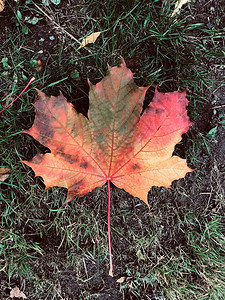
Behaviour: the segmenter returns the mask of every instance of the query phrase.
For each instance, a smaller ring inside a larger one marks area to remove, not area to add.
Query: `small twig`
[[[225,105],[219,105],[221,106],[215,106],[211,108],[214,109],[225,107]]]
[[[82,43],[71,34],[63,28],[56,22],[43,10],[36,4],[33,1],[33,3],[38,10],[43,14],[58,28],[68,36],[79,44],[80,47],[81,44]],[[85,48],[88,52],[92,54],[92,51],[86,47]]]
[[[86,276],[88,280],[88,274],[86,265],[85,260],[83,257],[83,262],[86,275]]]
[[[22,95],[33,81],[35,80],[35,76],[34,78],[33,76],[26,86],[22,91],[10,104],[3,108],[0,112],[1,113],[8,108]]]

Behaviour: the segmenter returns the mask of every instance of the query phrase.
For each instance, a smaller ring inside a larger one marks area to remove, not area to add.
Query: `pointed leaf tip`
[[[121,60],[121,64],[125,66],[126,68],[126,64],[124,58],[121,56],[120,55]]]
[[[38,94],[38,98],[45,97],[47,96],[45,93],[40,90],[36,88],[34,89],[36,90]]]
[[[93,85],[89,79],[88,77],[87,79],[88,84],[91,88],[92,85],[93,87]]]

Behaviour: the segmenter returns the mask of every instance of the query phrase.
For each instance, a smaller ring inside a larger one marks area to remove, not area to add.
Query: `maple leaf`
[[[152,186],[162,186],[169,187],[172,181],[183,177],[192,170],[188,168],[185,160],[172,155],[175,146],[181,139],[181,135],[187,131],[191,124],[186,112],[186,107],[188,103],[185,92],[159,93],[156,88],[154,99],[141,117],[140,116],[147,87],[138,87],[134,82],[132,73],[126,66],[123,60],[121,66],[110,68],[109,73],[103,80],[94,86],[89,81],[90,89],[90,106],[88,114],[88,119],[76,111],[61,93],[58,97],[49,96],[38,90],[38,99],[34,105],[36,109],[36,114],[33,126],[28,131],[24,131],[36,139],[52,151],[43,155],[38,153],[30,162],[23,161],[35,171],[36,175],[44,178],[46,189],[53,186],[68,187],[68,197],[70,201],[75,195],[83,195],[102,185],[108,180],[147,203],[147,194]]]
[[[172,155],[176,144],[181,140],[181,135],[186,132],[191,125],[186,110],[187,103],[186,92],[161,93],[156,90],[153,100],[141,116],[144,98],[148,87],[138,87],[133,80],[133,73],[127,68],[123,58],[120,66],[109,68],[107,76],[95,85],[90,84],[88,118],[77,112],[61,93],[56,97],[47,95],[38,90],[38,98],[34,105],[36,110],[36,114],[33,126],[28,130],[24,132],[32,136],[51,150],[52,153],[38,154],[30,161],[23,161],[35,171],[36,176],[42,176],[47,188],[54,186],[66,187],[68,191],[68,200],[72,200],[76,194],[81,196],[97,187],[101,186],[107,182],[110,202],[110,181],[118,187],[141,199],[148,205],[147,194],[152,186],[161,186],[170,187],[172,181],[184,177],[186,173],[192,171],[187,165],[185,160]]]

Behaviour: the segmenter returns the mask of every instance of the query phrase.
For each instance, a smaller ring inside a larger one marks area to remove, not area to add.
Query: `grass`
[[[54,188],[45,191],[41,178],[35,178],[32,170],[19,162],[30,159],[38,152],[45,153],[47,149],[20,131],[30,128],[34,118],[34,110],[31,104],[35,99],[34,86],[50,94],[57,94],[60,89],[75,106],[79,110],[86,114],[88,89],[86,78],[96,83],[105,75],[108,63],[112,65],[119,64],[121,54],[133,72],[138,85],[151,85],[148,98],[152,97],[154,88],[157,84],[160,91],[182,90],[187,87],[190,101],[188,109],[190,118],[195,124],[174,151],[180,156],[186,157],[191,167],[196,169],[195,173],[187,175],[185,179],[173,184],[172,189],[153,188],[150,193],[150,211],[138,200],[114,187],[112,194],[112,240],[116,278],[125,277],[124,282],[115,284],[117,289],[125,299],[156,299],[160,295],[166,299],[223,299],[225,295],[224,240],[225,242],[223,175],[222,163],[216,159],[213,144],[219,135],[209,134],[211,129],[221,127],[224,116],[219,109],[213,113],[211,106],[213,91],[223,84],[218,74],[224,54],[222,50],[222,11],[218,7],[208,22],[208,4],[198,12],[196,3],[188,4],[177,18],[169,18],[175,5],[171,2],[149,1],[91,1],[74,5],[76,1],[68,0],[66,5],[44,5],[39,1],[26,1],[19,5],[9,2],[6,8],[7,28],[3,42],[0,47],[0,76],[1,110],[19,94],[31,77],[36,76],[36,81],[12,106],[1,114],[0,137],[1,165],[13,170],[9,178],[1,184],[0,203],[0,241],[1,275],[5,280],[0,288],[6,299],[8,285],[26,283],[26,292],[34,299],[90,299],[106,290],[107,284],[105,279],[108,265],[106,190],[105,186],[84,197],[65,204],[66,189]],[[96,43],[78,51],[79,41],[93,31],[103,31]],[[68,284],[78,289],[80,294],[71,294]],[[35,18],[39,20],[36,25],[27,22]],[[37,60],[41,61],[42,70],[39,72]]]

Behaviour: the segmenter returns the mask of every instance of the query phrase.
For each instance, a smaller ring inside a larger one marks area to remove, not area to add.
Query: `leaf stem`
[[[110,181],[108,178],[107,182],[108,192],[108,244],[109,252],[110,264],[109,275],[113,277],[113,263],[112,259],[111,242],[111,238],[110,221],[110,195],[111,197],[110,190]]]
[[[22,95],[26,90],[29,86],[35,79],[33,76],[26,86],[22,91],[10,104],[3,108],[0,112],[1,113],[8,108]]]

